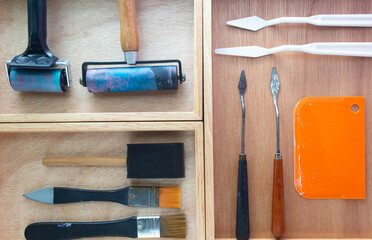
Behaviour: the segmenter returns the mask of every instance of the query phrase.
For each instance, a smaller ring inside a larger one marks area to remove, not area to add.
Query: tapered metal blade
[[[276,67],[273,67],[272,70],[271,80],[270,87],[271,91],[273,95],[277,96],[280,88],[280,85],[278,76]]]
[[[244,95],[245,92],[247,87],[247,84],[244,70],[242,70],[238,86],[240,94],[243,95]]]

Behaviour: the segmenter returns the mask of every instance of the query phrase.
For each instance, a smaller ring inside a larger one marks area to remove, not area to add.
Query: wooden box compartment
[[[187,218],[187,239],[205,239],[204,197],[203,123],[171,123],[167,122],[154,124],[146,122],[139,123],[55,123],[41,124],[37,123],[15,124],[0,124],[0,154],[2,161],[0,172],[0,239],[23,239],[24,228],[32,222],[47,221],[100,221],[119,219],[137,215],[168,214],[184,212]],[[126,143],[155,143],[157,142],[184,142],[186,175],[184,179],[176,179],[131,180],[126,178],[126,170],[124,166],[96,167],[77,166],[49,167],[43,166],[41,160],[47,156],[126,156]],[[43,204],[26,199],[21,195],[36,189],[46,187],[66,187],[88,189],[116,189],[131,185],[138,185],[181,186],[182,198],[182,209],[148,208],[133,208],[114,203],[98,202],[55,205]]]
[[[320,56],[297,52],[284,52],[256,59],[215,55],[215,48],[255,45],[269,48],[286,44],[303,44],[315,42],[372,42],[372,28],[318,27],[306,24],[282,24],[265,28],[255,32],[226,26],[226,21],[251,16],[258,16],[264,19],[271,19],[279,17],[303,17],[321,14],[366,14],[372,12],[372,2],[364,0],[357,1],[337,0],[314,1],[310,0],[293,1],[289,0],[239,0],[235,1],[213,0],[204,3],[205,110],[206,164],[206,226],[208,239],[221,238],[235,238],[236,199],[238,160],[240,149],[241,109],[238,86],[241,70],[246,70],[248,88],[245,94],[246,108],[246,150],[248,162],[248,172],[251,238],[273,238],[271,231],[271,208],[274,154],[276,149],[275,126],[275,112],[270,87],[271,68],[277,66],[281,87],[278,99],[280,112],[281,150],[283,158],[286,230],[283,238],[372,238],[372,183],[371,172],[372,166],[371,129],[372,125],[371,94],[372,58]],[[366,200],[311,200],[301,197],[294,188],[293,110],[297,102],[306,96],[365,96],[366,122]]]
[[[48,0],[47,5],[47,43],[53,54],[61,59],[66,59],[70,61],[72,72],[72,79],[71,86],[65,94],[46,93],[15,92],[9,84],[4,70],[0,71],[0,122],[109,121],[196,120],[202,120],[202,0],[176,0],[136,1],[137,23],[140,41],[139,60],[153,60],[180,59],[187,79],[176,91],[161,91],[93,94],[79,84],[79,79],[81,75],[81,64],[85,61],[96,61],[103,62],[124,60],[124,55],[121,49],[120,40],[119,12],[116,0],[111,1],[99,0],[88,1],[80,0],[54,1]],[[2,45],[0,49],[1,62],[4,62],[23,52],[27,46],[27,1],[19,0],[14,1],[0,0],[0,32]]]

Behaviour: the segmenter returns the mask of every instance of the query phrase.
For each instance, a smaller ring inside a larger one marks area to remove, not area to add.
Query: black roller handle
[[[47,20],[46,16],[47,10],[47,5],[46,0],[28,0],[28,46],[25,52],[13,58],[10,64],[10,67],[33,67],[38,68],[43,67],[45,68],[50,67],[54,67],[56,61],[59,59],[53,55],[49,49],[46,42],[47,32]]]
[[[249,239],[250,234],[249,219],[249,214],[248,193],[248,189],[247,166],[247,162],[245,154],[241,154],[239,160],[238,179],[237,202],[236,228],[236,238],[239,240],[244,240]]]
[[[28,240],[64,240],[84,238],[99,237],[120,237],[137,238],[137,220],[135,216],[130,218],[115,221],[97,222],[91,222],[83,223],[75,222],[77,223],[69,222],[49,222],[33,223],[26,227],[25,232],[25,238]]]
[[[78,202],[95,201],[99,201],[114,202],[123,204],[128,205],[128,188],[126,188],[115,190],[108,190],[104,191],[100,190],[86,190],[80,189],[66,188],[54,187],[54,199],[53,203],[56,204],[73,203]]]

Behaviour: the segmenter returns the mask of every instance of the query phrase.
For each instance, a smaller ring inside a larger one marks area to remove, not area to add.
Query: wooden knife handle
[[[139,49],[139,40],[137,28],[136,23],[135,0],[118,0],[119,13],[120,17],[120,31],[121,45],[122,49],[124,52],[129,51],[138,51]]]
[[[284,195],[283,172],[283,168],[282,159],[274,159],[274,165],[273,184],[272,207],[272,232],[277,239],[280,239],[283,235],[285,231],[285,222],[284,199]]]
[[[43,165],[50,166],[75,166],[83,165],[88,166],[92,165],[97,166],[125,166],[126,164],[126,158],[120,157],[64,157],[60,158],[46,158],[42,159]]]

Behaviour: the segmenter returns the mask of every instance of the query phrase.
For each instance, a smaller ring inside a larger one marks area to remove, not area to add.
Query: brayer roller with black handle
[[[185,178],[184,157],[184,147],[183,143],[157,143],[155,144],[127,144],[127,158],[115,157],[116,158],[108,157],[76,157],[54,158],[43,158],[43,164],[46,165],[54,166],[77,165],[114,165],[127,166],[127,178]]]
[[[139,49],[139,45],[138,34],[136,25],[135,0],[118,0],[121,30],[120,32],[121,46],[125,56],[126,62],[85,62],[82,66],[82,76],[80,83],[87,88],[89,92],[95,93],[106,92],[119,92],[142,91],[165,90],[174,90],[178,89],[178,82],[182,83],[186,79],[182,72],[181,60],[137,61],[137,53]],[[127,66],[104,68],[87,68],[93,65],[127,65]]]
[[[46,40],[47,33],[46,14],[46,0],[28,0],[28,46],[24,53],[21,54],[6,62],[5,65],[8,80],[12,88],[16,91],[50,92],[65,92],[69,84],[70,73],[69,62],[65,60],[60,60],[52,54],[47,45]],[[65,68],[58,68],[58,66],[62,66]]]

